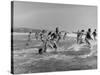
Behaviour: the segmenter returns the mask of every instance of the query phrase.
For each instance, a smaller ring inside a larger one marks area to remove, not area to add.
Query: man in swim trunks
[[[95,41],[96,39],[97,33],[96,32],[96,28],[92,34],[94,38]]]
[[[89,28],[86,34],[85,39],[86,43],[90,46],[91,45],[89,41],[89,40],[93,40],[91,36],[91,29]]]

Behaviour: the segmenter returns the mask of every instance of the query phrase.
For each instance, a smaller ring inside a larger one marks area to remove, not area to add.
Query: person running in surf
[[[59,34],[59,29],[60,28],[56,27],[56,32],[55,30],[56,34]]]
[[[39,34],[39,32],[36,32],[35,35],[35,39],[38,40]]]
[[[75,32],[72,33],[78,34],[77,35],[77,44],[80,44],[80,42],[82,35],[82,31],[77,30],[79,31]]]
[[[48,34],[48,42],[47,40],[48,44],[48,45],[50,48],[54,48],[56,52],[57,48],[57,42],[59,31],[59,29],[57,27],[55,32],[50,31]]]
[[[43,47],[39,48],[39,52],[37,53],[42,54],[44,52],[46,52],[47,48],[47,39],[45,35],[45,32],[47,31],[43,30],[42,30],[39,35],[40,35],[40,39],[42,43],[42,46]]]
[[[56,42],[58,43],[61,38],[61,32],[59,32],[59,28],[57,26],[56,28],[55,34],[56,36]],[[66,33],[65,34],[63,38],[64,39],[65,39]]]
[[[81,33],[78,29],[77,36],[77,45],[79,42],[79,38],[81,34]]]
[[[83,42],[83,40],[84,30],[81,30],[79,38],[79,44],[82,44]]]
[[[40,35],[40,40],[43,41],[45,32],[45,30],[42,30],[39,35]]]
[[[30,40],[31,42],[31,36],[32,32],[30,31],[28,35],[28,39],[26,44],[28,47]]]
[[[42,43],[42,48],[39,48],[39,54],[43,54],[41,53],[46,52],[47,48],[47,47],[54,48],[56,51],[57,47],[55,40],[56,36],[54,32],[50,31],[47,35],[45,39],[42,33],[44,33],[44,31],[42,31],[41,36],[40,34]],[[42,36],[43,36],[43,37],[42,38]]]
[[[42,47],[40,48],[39,49],[38,53],[41,54],[43,54],[44,51],[46,54],[47,48],[47,41],[46,40],[42,40]]]
[[[93,40],[91,36],[91,29],[89,28],[86,34],[85,39],[86,43],[90,46],[92,45],[90,43],[89,40]]]
[[[97,33],[96,32],[96,28],[92,34],[94,38],[95,41],[96,39]]]

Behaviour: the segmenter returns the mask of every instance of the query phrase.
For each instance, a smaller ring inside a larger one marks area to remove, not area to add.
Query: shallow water
[[[62,71],[76,70],[80,70],[95,69],[97,68],[97,56],[92,56],[84,58],[81,58],[83,57],[79,55],[85,55],[90,53],[91,52],[90,48],[89,48],[86,46],[81,45],[77,45],[76,42],[75,38],[71,37],[72,38],[68,37],[67,38],[65,41],[60,41],[60,43],[58,43],[58,49],[56,53],[55,50],[50,48],[47,49],[47,53],[44,53],[40,55],[39,53],[38,55],[38,48],[42,46],[40,41],[34,40],[31,41],[28,46],[26,45],[27,41],[26,36],[24,35],[25,37],[22,36],[20,39],[18,37],[17,40],[15,35],[14,44],[14,51],[13,49],[14,53],[14,73],[18,74],[23,73],[30,73],[45,72]],[[94,48],[93,49],[93,50],[97,50],[97,47],[96,47]],[[23,39],[24,38],[26,39]]]

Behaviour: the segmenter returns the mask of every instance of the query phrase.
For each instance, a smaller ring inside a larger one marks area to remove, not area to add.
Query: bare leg
[[[44,43],[44,52],[46,52],[47,48],[47,43]]]
[[[57,45],[55,41],[53,47],[55,50],[56,53],[57,51]]]
[[[90,43],[86,37],[85,40],[89,47],[91,46]]]
[[[79,42],[79,37],[77,37],[77,45]]]

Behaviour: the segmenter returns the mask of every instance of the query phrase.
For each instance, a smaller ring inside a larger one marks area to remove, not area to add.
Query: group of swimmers
[[[42,41],[43,45],[43,47],[39,48],[39,54],[43,54],[41,53],[46,52],[48,46],[49,47],[56,50],[55,51],[57,50],[57,44],[59,41],[61,37],[60,37],[59,33],[59,29],[57,27],[56,30],[54,32],[50,31],[48,33],[44,30],[43,29],[39,35],[40,35],[40,40]]]
[[[91,33],[91,29],[89,28],[86,33],[86,32],[83,30],[80,31],[78,30],[78,32],[77,32],[77,42],[78,44],[84,43],[84,41],[90,46],[90,43],[89,40],[96,40],[97,32],[96,32],[96,29]],[[82,38],[85,35],[85,38],[84,39]],[[94,36],[92,37],[92,36]],[[83,40],[84,40],[84,41]]]
[[[42,44],[41,48],[39,48],[39,54],[43,54],[41,53],[46,52],[48,46],[49,47],[56,50],[55,51],[57,50],[57,44],[61,38],[60,34],[59,33],[59,29],[60,28],[56,27],[55,31],[48,31],[48,32],[45,30],[41,30],[40,32],[36,32],[35,35],[36,40],[40,39],[39,40],[43,43]],[[28,46],[29,45],[31,41],[31,37],[32,31],[30,33],[29,31],[28,38],[26,45]]]
[[[40,48],[39,48],[38,52],[39,50],[39,54],[42,54],[44,51],[45,53],[48,47],[55,49],[56,52],[58,46],[57,45],[61,38],[61,35],[59,34],[61,34],[58,27],[56,27],[55,31],[51,31],[47,32],[46,30],[41,30],[41,32],[37,33],[39,32],[36,32],[35,37],[35,38],[40,40],[41,41],[43,46]],[[90,45],[89,46],[91,45],[89,41],[90,40],[96,40],[97,33],[96,32],[96,28],[91,34],[91,30],[90,27],[87,31],[86,33],[84,30],[79,31],[79,29],[77,33],[76,31],[77,35],[77,44],[81,44],[84,43],[85,40],[86,44]],[[29,42],[31,40],[30,36],[31,37],[32,32],[29,32],[28,39]],[[64,37],[65,39],[66,33],[65,31]],[[82,38],[85,34],[85,38],[84,39]],[[90,36],[93,35],[93,38]],[[28,43],[27,44],[28,46]]]

